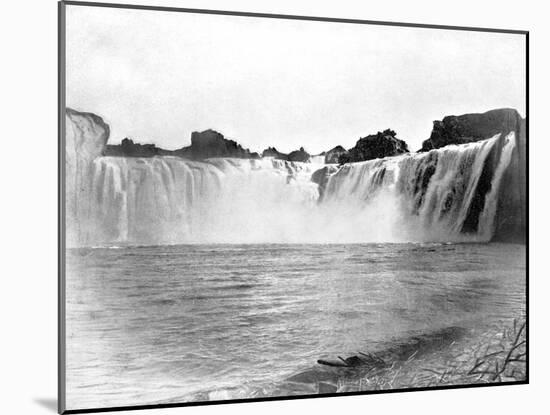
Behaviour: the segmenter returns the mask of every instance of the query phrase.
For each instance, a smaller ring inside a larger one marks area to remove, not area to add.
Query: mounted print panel
[[[220,403],[241,400],[276,399],[527,382],[527,32],[383,23],[336,19],[62,2],[60,13],[60,412]]]

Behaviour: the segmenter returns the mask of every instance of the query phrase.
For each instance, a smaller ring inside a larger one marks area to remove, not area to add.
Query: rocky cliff
[[[433,122],[433,128],[429,139],[425,140],[420,151],[427,151],[453,144],[462,144],[486,139],[490,138],[499,133],[506,135],[511,131],[515,131],[519,119],[521,118],[516,110],[505,108],[492,110],[484,113],[478,113],[466,114],[458,116],[453,115],[444,117],[442,121],[437,120]]]
[[[347,153],[341,154],[339,157],[339,163],[342,164],[352,162],[364,161],[391,156],[395,156],[409,152],[407,145],[404,141],[397,138],[395,131],[388,129],[382,132],[364,137],[359,139],[354,147]]]
[[[317,217],[308,213],[312,205],[319,206],[320,211],[312,211],[329,221],[337,217],[350,221],[351,231],[359,217],[370,216],[365,203],[381,192],[392,199],[384,205],[382,218],[391,218],[394,213],[386,208],[405,209],[397,215],[407,215],[407,223],[421,222],[419,229],[427,233],[423,237],[431,241],[433,231],[444,240],[468,240],[526,242],[526,169],[527,149],[526,122],[516,111],[504,110],[491,111],[488,118],[485,113],[448,117],[435,126],[432,136],[445,137],[448,144],[459,143],[463,140],[479,142],[391,158],[407,152],[406,144],[390,130],[362,138],[349,153],[351,159],[368,162],[326,166],[314,172],[307,153],[303,148],[285,156],[283,160],[253,160],[259,156],[213,130],[193,134],[191,146],[167,153],[181,157],[151,157],[165,155],[165,151],[151,144],[138,144],[127,138],[118,146],[108,146],[109,127],[100,116],[66,109],[65,170],[67,244],[72,247],[94,239],[89,235],[99,228],[106,230],[106,239],[115,241],[128,235],[128,202],[148,215],[159,210],[158,204],[166,203],[162,215],[154,215],[145,221],[135,217],[138,235],[141,227],[156,228],[153,219],[161,221],[157,234],[171,233],[175,225],[161,222],[166,215],[182,219],[195,205],[199,215],[201,203],[215,199],[220,191],[219,170],[230,184],[235,177],[235,184],[231,191],[241,192],[247,197],[263,195],[262,199],[274,200],[274,206],[287,205],[285,193],[292,190],[305,205],[298,208],[307,220]],[[242,174],[263,170],[251,183],[257,185],[253,190],[242,186]],[[290,168],[302,171],[307,179],[297,183],[284,173]],[[276,181],[280,195],[264,194]],[[340,215],[356,205],[358,216]],[[185,201],[171,205],[174,196],[181,194]],[[153,194],[158,191],[170,193],[158,200]],[[282,155],[270,147],[263,155]],[[334,215],[327,218],[322,215],[333,210]],[[110,238],[113,228],[119,236]],[[225,159],[234,157],[244,159],[238,161]],[[176,171],[179,178],[170,179]],[[213,206],[226,206],[216,202]],[[289,217],[294,217],[289,207]],[[281,184],[292,186],[290,190]]]
[[[526,242],[526,169],[527,165],[526,154],[527,147],[526,122],[515,109],[504,108],[481,113],[466,114],[458,116],[445,116],[442,121],[434,121],[434,126],[429,139],[423,142],[421,151],[427,151],[449,145],[469,143],[488,139],[500,134],[498,144],[489,154],[483,167],[475,193],[474,198],[463,226],[463,232],[470,232],[478,227],[479,212],[485,207],[485,196],[491,189],[493,176],[500,161],[502,149],[509,134],[513,132],[516,143],[511,155],[511,160],[502,178],[501,189],[498,199],[498,203],[493,241]]]
[[[499,196],[496,220],[496,226],[493,238],[493,241],[500,241],[525,243],[527,236],[527,147],[526,120],[521,118],[516,111],[513,117],[507,118],[503,126],[503,133],[501,136],[501,146],[507,130],[508,133],[513,132],[516,138],[516,146],[513,151],[511,160],[508,168],[503,177],[501,187],[502,190]]]
[[[92,161],[103,154],[110,132],[109,126],[104,122],[102,118],[92,113],[79,112],[67,107],[65,115],[65,172],[64,176],[65,184],[65,205],[67,242],[69,246],[76,245],[78,237],[81,233],[79,227],[79,218],[89,215],[88,195],[91,185]]]

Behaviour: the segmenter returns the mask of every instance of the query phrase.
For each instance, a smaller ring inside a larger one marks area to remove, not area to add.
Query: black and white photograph
[[[59,139],[60,235],[60,412],[234,402],[528,383],[528,69],[528,32],[517,30],[433,26],[331,18],[91,4],[67,1],[60,3],[60,135]]]

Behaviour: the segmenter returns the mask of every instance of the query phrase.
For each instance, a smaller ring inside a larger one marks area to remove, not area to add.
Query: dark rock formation
[[[104,155],[109,156],[140,157],[166,156],[172,155],[195,160],[220,157],[249,158],[259,158],[258,153],[251,152],[232,140],[225,139],[223,135],[213,130],[207,130],[202,132],[193,132],[191,138],[191,145],[177,150],[166,150],[158,147],[154,144],[139,144],[128,138],[123,139],[120,145],[107,145],[103,153]]]
[[[284,160],[288,160],[288,154],[282,153],[278,151],[275,147],[269,147],[262,152],[262,157],[272,157],[276,159]]]
[[[356,146],[350,149],[348,153],[341,154],[338,160],[340,164],[363,161],[391,156],[394,156],[409,152],[407,145],[404,141],[397,138],[395,131],[388,129],[381,132],[361,138],[357,141]]]
[[[453,144],[460,144],[478,141],[490,138],[497,134],[502,133],[505,135],[516,128],[517,119],[519,115],[515,109],[510,109],[509,108],[492,110],[481,114],[466,114],[458,116],[445,116],[442,121],[433,121],[433,129],[429,139],[425,140],[420,151],[427,151]]]
[[[521,118],[516,111],[516,116],[515,124],[511,130],[515,133],[516,141],[516,146],[513,152],[510,164],[506,171],[501,184],[497,210],[497,214],[493,241],[525,243],[527,234],[527,201],[526,197],[527,183],[527,178],[526,174],[527,166],[527,147],[526,120]],[[502,146],[505,135],[503,134],[500,140]],[[506,128],[511,127],[510,124],[506,124]]]
[[[252,153],[247,149],[245,149],[235,141],[226,139],[222,134],[216,131],[210,129],[202,132],[193,132],[191,136],[191,146],[183,148],[174,152],[176,155],[197,160],[209,158],[223,157],[244,158],[259,158],[258,153]]]
[[[279,152],[275,147],[269,147],[262,152],[262,157],[274,157],[272,158],[288,161],[309,162],[311,156],[305,151],[303,147],[298,150],[292,151],[291,153],[287,154]]]
[[[303,147],[302,147],[298,150],[292,151],[288,156],[288,160],[292,162],[309,162],[311,157],[310,154],[305,151]]]
[[[495,229],[492,241],[525,243],[527,239],[527,200],[526,196],[527,188],[527,145],[526,122],[515,110],[515,117],[506,119],[506,122],[502,128],[503,133],[499,140],[499,145],[502,147],[507,134],[513,131],[516,139],[516,146],[512,154],[512,159],[505,173],[500,186],[500,191],[497,208],[497,213],[495,221]]]
[[[173,155],[174,151],[165,150],[156,146],[155,144],[143,144],[135,143],[132,139],[126,138],[122,140],[121,145],[107,145],[104,151],[104,155],[109,156],[141,157],[150,157],[164,155]]]
[[[319,202],[323,201],[323,196],[329,179],[332,175],[338,171],[338,167],[334,165],[328,165],[318,170],[317,170],[312,174],[311,181],[318,184],[319,194]]]
[[[348,152],[345,148],[339,145],[323,154],[321,154],[325,156],[325,163],[328,164],[335,164],[339,162],[339,157],[344,154],[347,154]]]

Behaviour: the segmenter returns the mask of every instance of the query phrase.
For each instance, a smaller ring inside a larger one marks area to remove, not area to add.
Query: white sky
[[[269,145],[286,152],[302,146],[314,154],[341,145],[350,149],[360,137],[391,127],[415,151],[429,135],[434,121],[444,116],[483,111],[500,107],[514,107],[525,116],[525,36],[518,35],[241,17],[73,6],[68,5],[67,13],[67,105],[78,110],[93,112],[103,117],[111,126],[111,144],[128,136],[139,142],[153,142],[164,148],[175,149],[189,144],[191,132],[213,128],[254,151],[261,151]]]

